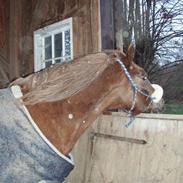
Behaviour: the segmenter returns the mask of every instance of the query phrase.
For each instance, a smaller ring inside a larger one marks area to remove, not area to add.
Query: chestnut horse
[[[70,153],[78,139],[85,131],[96,119],[101,114],[109,110],[118,108],[130,111],[130,115],[136,115],[147,110],[153,110],[153,101],[151,96],[155,91],[151,84],[148,80],[145,71],[140,67],[136,65],[133,61],[135,49],[131,44],[126,54],[121,51],[117,50],[105,53],[104,52],[100,53],[92,54],[76,59],[71,64],[57,64],[40,72],[31,74],[28,77],[16,79],[11,85],[19,85],[23,94],[23,96],[19,99],[24,106],[36,125],[48,140],[61,153],[66,156]]]

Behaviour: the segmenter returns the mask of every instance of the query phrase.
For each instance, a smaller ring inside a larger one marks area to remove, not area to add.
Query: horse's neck
[[[111,84],[111,74],[108,70],[108,73],[104,73],[104,75],[100,77],[88,87],[79,93],[63,101],[54,102],[42,104],[38,104],[31,106],[27,106],[29,111],[36,122],[42,131],[45,135],[62,153],[67,154],[71,151],[73,147],[77,140],[82,134],[103,111],[112,103],[117,99],[116,91],[112,89]]]

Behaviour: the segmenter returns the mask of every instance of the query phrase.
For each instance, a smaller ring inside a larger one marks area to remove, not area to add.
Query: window
[[[35,72],[47,67],[48,67],[53,64],[67,62],[73,59],[73,48],[72,27],[72,18],[69,18],[54,24],[48,26],[38,30],[34,32],[34,68]]]

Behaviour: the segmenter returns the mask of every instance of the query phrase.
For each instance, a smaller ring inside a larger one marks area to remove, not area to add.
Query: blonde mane
[[[109,57],[104,53],[98,53],[92,54],[73,60],[70,64],[56,64],[52,67],[46,69],[42,71],[32,74],[25,78],[21,78],[21,82],[19,83],[15,81],[13,84],[20,84],[28,86],[28,92],[24,94],[22,98],[25,104],[29,105],[30,104],[34,104],[42,102],[52,102],[62,100],[72,96],[77,93],[84,89],[91,84],[91,82],[95,80],[104,70],[109,64]]]

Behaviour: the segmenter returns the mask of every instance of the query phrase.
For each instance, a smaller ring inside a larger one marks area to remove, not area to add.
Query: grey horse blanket
[[[0,183],[60,183],[64,181],[64,178],[68,176],[71,171],[74,167],[73,163],[71,159],[61,154],[56,153],[43,139],[39,134],[30,121],[22,106],[20,102],[15,98],[10,89],[1,89],[0,92]]]

